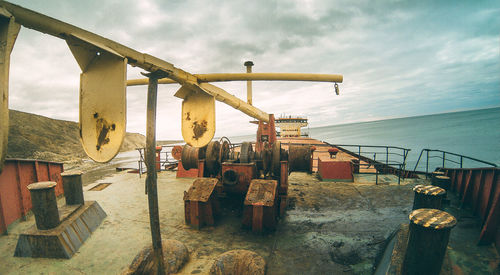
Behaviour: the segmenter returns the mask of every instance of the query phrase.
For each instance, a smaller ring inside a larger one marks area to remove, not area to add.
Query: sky
[[[493,107],[500,107],[500,1],[426,1],[312,0],[282,1],[258,0],[254,1],[128,0],[44,1],[16,0],[11,2],[88,30],[145,53],[153,55],[191,73],[224,73],[245,72],[244,61],[254,61],[253,72],[277,72],[343,74],[344,82],[340,84],[340,96],[335,96],[333,83],[295,82],[253,82],[253,105],[268,113],[307,116],[311,127]],[[78,121],[79,76],[81,72],[65,41],[23,27],[11,54],[9,108],[64,120]],[[181,139],[181,99],[173,97],[180,85],[172,84],[158,87],[157,139]],[[255,134],[256,127],[248,116],[222,103],[216,102],[216,137]],[[127,131],[146,134],[146,86],[127,87]],[[214,83],[240,99],[246,100],[246,82]],[[141,69],[128,66],[127,79],[141,78]]]

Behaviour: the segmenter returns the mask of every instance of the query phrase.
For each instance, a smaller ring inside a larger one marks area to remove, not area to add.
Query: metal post
[[[41,182],[33,183],[27,186],[27,187],[30,192],[32,204],[32,210],[35,216],[35,220],[36,224],[38,230],[46,230],[51,229],[56,227],[60,224],[60,220],[57,203],[57,199],[55,195],[55,190],[56,182],[46,181],[48,182]]]
[[[463,168],[463,156],[461,156],[460,159],[460,168]]]
[[[426,151],[426,179],[428,178],[428,174],[429,158],[429,151]]]
[[[147,102],[147,123],[146,144],[145,161],[147,169],[146,186],[148,197],[148,201],[153,250],[153,256],[154,268],[156,274],[165,274],[164,261],[162,248],[162,244],[160,228],[158,204],[157,187],[156,158],[156,120],[157,94],[158,78],[164,77],[165,73],[159,71],[145,75],[150,78],[149,79]]]
[[[252,105],[252,82],[251,80],[247,80],[247,103],[251,105]],[[246,65],[247,73],[252,73],[252,66],[254,65],[252,61],[246,61],[244,64],[245,67]]]
[[[387,146],[386,148],[386,165],[388,165],[388,161],[389,151],[388,152],[389,148]]]
[[[443,152],[443,157],[442,166],[444,169],[445,165],[445,154],[447,153]]]
[[[69,171],[67,172],[61,173],[62,178],[63,182],[63,187],[65,199],[67,205],[84,205],[84,198],[82,186],[82,171]]]

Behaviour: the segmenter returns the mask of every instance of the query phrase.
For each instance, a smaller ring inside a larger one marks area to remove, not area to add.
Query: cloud
[[[445,112],[457,110],[500,106],[500,39],[498,32],[500,25],[500,6],[497,1],[331,1],[325,0],[277,1],[213,1],[208,4],[204,1],[66,1],[36,1],[21,0],[13,2],[97,33],[138,50],[157,56],[191,73],[228,72],[244,72],[243,61],[254,60],[254,72],[340,73],[344,75],[344,83],[340,84],[341,96],[334,96],[333,84],[302,82],[254,82],[254,105],[269,113],[308,115],[311,127],[377,119]],[[64,41],[35,32],[23,29],[14,49],[11,65],[10,104],[12,108],[62,119],[78,120],[78,105],[79,69]],[[173,97],[179,85],[165,85],[160,88],[158,103],[158,138],[163,139],[180,139],[180,112],[181,100]],[[247,116],[221,103],[216,103],[217,136],[252,134],[256,129]],[[145,133],[146,87],[128,87],[128,131]],[[242,83],[215,83],[227,91],[245,100],[247,87]],[[128,66],[128,78],[139,78],[141,70]]]

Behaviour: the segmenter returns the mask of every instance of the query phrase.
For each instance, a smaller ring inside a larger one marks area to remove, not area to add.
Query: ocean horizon
[[[406,148],[411,150],[408,155],[406,169],[413,170],[416,162],[422,149],[436,149],[470,157],[500,165],[500,114],[500,107],[452,112],[372,121],[341,124],[302,129],[312,138],[338,145],[346,144],[351,145],[392,146]],[[384,155],[385,149],[378,150],[374,149],[362,148],[362,154],[371,157]],[[255,134],[230,137],[232,142],[255,141]],[[448,155],[445,167],[458,167],[459,158]],[[487,165],[472,161],[464,160],[463,167],[486,167]],[[442,166],[442,160],[435,157],[430,159],[431,168]],[[398,155],[391,155],[391,160],[395,162],[402,160]],[[417,170],[425,170],[425,164],[421,161]],[[348,147],[349,150],[357,151],[358,147]],[[438,155],[438,153],[431,153],[431,156]]]

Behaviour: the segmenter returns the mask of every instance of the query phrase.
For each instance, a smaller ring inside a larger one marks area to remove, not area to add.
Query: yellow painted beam
[[[343,83],[343,76],[336,74],[321,74],[299,73],[212,73],[210,74],[194,74],[193,76],[198,79],[198,83],[211,82],[243,81],[249,80],[254,81],[305,81],[320,82]],[[144,78],[145,79],[132,79],[127,81],[127,86],[147,85],[148,80]],[[159,80],[158,84],[172,84],[177,82],[169,78],[164,78]]]

